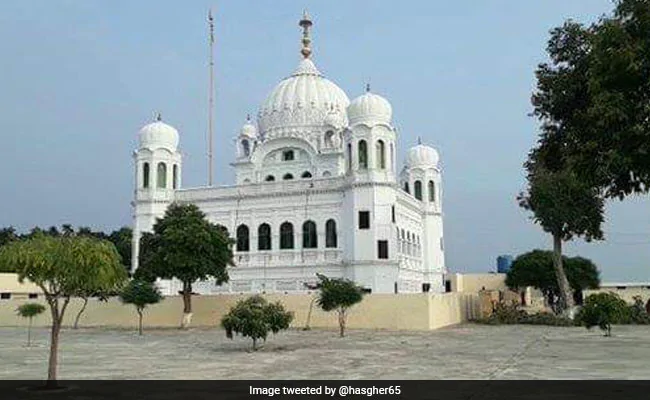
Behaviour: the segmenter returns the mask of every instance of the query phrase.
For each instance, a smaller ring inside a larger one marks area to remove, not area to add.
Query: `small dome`
[[[153,150],[160,148],[166,149],[172,152],[175,152],[179,143],[179,133],[175,128],[162,122],[159,116],[156,122],[145,125],[139,132],[139,148],[146,148]]]
[[[253,139],[256,139],[257,135],[257,130],[255,126],[251,123],[250,116],[247,119],[246,123],[242,126],[240,133],[240,137],[245,137]]]
[[[392,107],[386,99],[376,94],[372,93],[368,90],[366,93],[353,100],[347,109],[348,118],[351,125],[362,122],[374,124],[382,123],[387,124],[391,124],[392,112]]]
[[[419,167],[437,167],[439,160],[439,155],[437,151],[432,147],[420,144],[410,149],[407,154],[406,163],[407,168]]]

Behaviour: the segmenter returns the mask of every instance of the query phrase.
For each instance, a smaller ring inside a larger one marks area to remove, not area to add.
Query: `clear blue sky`
[[[232,140],[248,113],[255,114],[261,101],[276,83],[291,72],[299,60],[300,28],[296,25],[305,7],[312,13],[314,59],[319,69],[346,91],[351,98],[361,93],[365,82],[371,80],[373,90],[391,100],[402,153],[420,137],[440,150],[444,169],[445,240],[448,266],[454,271],[486,271],[494,268],[496,255],[550,247],[550,239],[518,208],[514,198],[524,185],[522,162],[536,139],[538,123],[528,116],[536,64],[544,60],[548,30],[569,18],[587,22],[612,9],[610,0],[478,1],[287,1],[268,0],[244,1],[20,1],[0,2],[0,133],[2,152],[0,159],[0,226],[13,225],[19,229],[68,223],[107,230],[130,224],[133,175],[132,155],[138,129],[160,109],[164,120],[179,128],[184,159],[184,187],[205,183],[205,134],[207,123],[207,9],[214,8],[216,27],[216,179],[219,184],[231,183]],[[567,253],[588,256],[597,262],[605,280],[650,280],[650,203],[642,197],[608,204],[605,242],[593,244],[574,243],[568,246]]]

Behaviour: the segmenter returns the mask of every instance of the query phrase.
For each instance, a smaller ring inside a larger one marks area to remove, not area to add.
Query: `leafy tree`
[[[601,228],[604,217],[604,202],[597,189],[582,181],[571,171],[551,172],[542,168],[537,168],[529,172],[528,178],[529,182],[527,192],[520,194],[518,198],[521,207],[533,213],[532,220],[542,226],[543,230],[551,234],[553,239],[553,265],[563,309],[571,309],[574,305],[571,287],[564,268],[562,254],[562,243],[571,239],[575,236],[584,236],[587,241],[604,238]]]
[[[29,347],[31,344],[31,332],[33,317],[37,316],[44,312],[46,307],[41,304],[37,303],[25,303],[18,307],[16,311],[19,316],[29,319],[28,328],[28,333],[27,346]]]
[[[317,303],[323,310],[327,312],[336,310],[338,314],[340,332],[340,338],[345,336],[346,319],[348,309],[354,305],[362,301],[364,293],[363,289],[350,280],[339,278],[329,278],[321,274],[317,274],[318,280],[319,296]]]
[[[119,229],[112,232],[108,235],[108,240],[112,242],[115,246],[117,250],[121,257],[124,266],[127,271],[129,271],[131,267],[132,257],[131,250],[132,252],[132,229],[129,227],[123,227]]]
[[[172,203],[162,219],[158,219],[153,228],[153,235],[144,235],[141,249],[140,266],[136,277],[151,280],[152,278],[177,279],[181,281],[183,285],[182,293],[184,306],[181,328],[187,327],[191,321],[192,311],[191,303],[192,285],[197,280],[215,279],[217,285],[228,281],[227,266],[234,265],[232,247],[233,241],[229,238],[226,228],[209,222],[197,206],[190,204]]]
[[[231,339],[233,338],[233,333],[251,338],[253,342],[253,350],[257,350],[256,344],[259,339],[266,341],[269,331],[275,334],[281,330],[288,329],[290,324],[293,319],[293,313],[286,311],[280,302],[272,303],[268,303],[263,297],[256,295],[240,301],[222,318],[221,323],[222,327],[226,330],[226,336]]]
[[[143,335],[143,311],[148,305],[155,304],[161,301],[163,297],[157,287],[151,282],[133,279],[123,289],[120,295],[121,301],[125,304],[130,304],[134,305],[139,316],[138,329],[139,335]]]
[[[48,375],[48,385],[56,387],[57,367],[57,358],[60,330],[66,309],[72,297],[76,296],[81,287],[95,286],[107,291],[118,288],[126,278],[126,274],[120,263],[119,255],[111,243],[87,237],[53,237],[41,234],[31,238],[14,242],[0,248],[0,266],[14,266],[20,283],[27,279],[40,287],[44,294],[50,310],[52,323]]]
[[[588,330],[597,325],[604,332],[607,337],[611,336],[611,325],[624,322],[627,318],[628,311],[628,307],[627,303],[614,293],[608,292],[606,293],[598,293],[590,295],[586,298],[584,307],[579,312],[577,318]]]
[[[530,286],[540,290],[550,305],[555,306],[556,300],[560,295],[558,281],[555,275],[553,251],[534,250],[533,251],[519,255],[514,261],[506,276],[506,285],[512,289],[518,289]],[[585,289],[593,289],[598,288],[600,283],[599,272],[594,263],[587,259],[580,257],[570,257],[562,256],[562,262],[574,298]]]

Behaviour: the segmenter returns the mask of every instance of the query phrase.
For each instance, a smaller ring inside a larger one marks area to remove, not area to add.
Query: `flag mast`
[[[213,57],[214,35],[214,26],[211,8],[208,13],[209,35],[209,98],[208,133],[208,149],[207,153],[208,161],[208,186],[213,186],[213,120],[214,98],[214,62]]]

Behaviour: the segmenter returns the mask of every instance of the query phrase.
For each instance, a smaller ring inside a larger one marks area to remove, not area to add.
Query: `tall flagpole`
[[[207,153],[208,161],[208,186],[213,186],[213,120],[214,98],[214,64],[213,57],[214,35],[214,26],[212,14],[210,9],[208,14],[209,32],[209,107],[208,130],[208,149]]]

